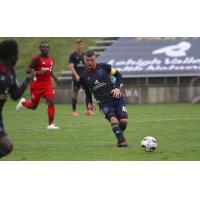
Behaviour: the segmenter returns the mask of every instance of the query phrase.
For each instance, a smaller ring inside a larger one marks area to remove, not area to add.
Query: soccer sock
[[[122,130],[119,126],[119,124],[115,124],[117,123],[111,125],[112,129],[112,130],[114,133],[117,139],[120,141],[124,139],[123,131]]]
[[[49,125],[53,124],[55,113],[55,109],[54,104],[50,104],[52,105],[48,105],[48,109],[47,114],[48,112]]]
[[[76,107],[77,101],[76,99],[72,99],[72,110],[75,111],[76,111]]]
[[[33,105],[31,100],[26,100],[28,101],[22,102],[22,104],[23,106],[29,109],[32,109],[32,105]]]
[[[85,100],[86,104],[86,110],[88,110],[88,106],[89,102],[86,96]]]

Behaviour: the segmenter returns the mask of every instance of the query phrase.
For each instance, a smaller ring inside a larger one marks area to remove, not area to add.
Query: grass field
[[[150,160],[152,161],[157,160],[161,161],[170,160],[200,160],[200,106],[190,104],[136,105],[128,105],[129,119],[129,123],[126,135],[130,147],[122,149],[117,148],[115,138],[108,123],[97,110],[94,117],[84,116],[84,105],[77,105],[81,115],[77,118],[72,118],[70,114],[71,110],[71,105],[56,105],[56,115],[55,124],[60,126],[61,130],[46,130],[47,120],[46,105],[41,103],[36,111],[24,110],[18,113],[15,112],[16,103],[8,101],[4,109],[4,123],[7,131],[12,139],[15,146],[14,151],[8,156],[1,160],[42,160],[47,161],[70,160],[94,160],[127,161],[132,160],[143,161]],[[140,142],[143,136],[151,135],[157,138],[159,147],[155,152],[149,153],[143,151],[140,146]]]
[[[71,37],[22,37],[8,38],[0,37],[0,42],[6,39],[14,39],[18,42],[19,48],[19,59],[17,64],[16,67],[17,74],[19,79],[20,79],[25,76],[25,71],[33,56],[40,53],[39,52],[38,47],[41,41],[46,41],[49,43],[50,47],[50,55],[54,56],[55,62],[54,70],[59,73],[62,70],[69,70],[68,61],[69,56],[70,54],[74,49],[74,43],[77,38]],[[82,37],[82,38],[84,42],[84,50],[88,50],[88,47],[93,46],[96,40],[101,38],[87,37]]]

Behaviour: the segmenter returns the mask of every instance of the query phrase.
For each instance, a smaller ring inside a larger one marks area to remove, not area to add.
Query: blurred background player
[[[29,83],[29,78],[25,79],[25,80],[19,88],[18,85],[16,81],[16,77],[14,67],[18,59],[18,46],[15,40],[6,40],[0,43],[0,158],[7,155],[8,154],[12,151],[13,147],[13,145],[11,141],[8,137],[3,124],[3,118],[2,114],[4,103],[6,102],[8,94],[10,94],[11,98],[16,101],[23,94]]]
[[[71,54],[69,58],[69,62],[70,68],[72,72],[72,116],[77,117],[75,116],[79,116],[79,114],[76,109],[77,104],[78,94],[79,91],[81,86],[80,77],[84,72],[85,70],[85,65],[83,47],[83,42],[81,39],[77,39],[75,43],[75,51],[72,53]],[[92,109],[88,109],[88,101],[86,96],[86,107],[87,109],[85,113],[87,115],[94,115],[94,113]]]
[[[16,108],[17,111],[19,111],[23,108],[32,109],[32,110],[36,109],[39,103],[41,97],[42,97],[46,100],[48,107],[47,111],[48,117],[48,124],[47,129],[59,129],[59,127],[55,126],[53,122],[54,122],[55,110],[54,101],[54,92],[53,85],[51,80],[51,76],[58,83],[59,81],[56,75],[53,71],[54,60],[53,57],[52,57],[48,55],[49,51],[49,44],[46,42],[41,42],[39,46],[40,51],[41,53],[33,58],[29,66],[28,71],[30,73],[34,73],[34,78],[32,82],[31,80],[30,86],[31,100],[27,100],[27,101],[23,98],[21,99]]]
[[[113,131],[117,139],[117,147],[127,147],[128,145],[123,133],[127,127],[128,119],[128,115],[126,106],[124,98],[120,90],[120,86],[122,83],[122,75],[114,68],[110,65],[105,63],[97,64],[95,55],[93,51],[88,51],[85,58],[86,68],[86,72],[82,75],[80,79],[85,88],[89,88],[92,93],[97,101],[100,109],[104,115],[111,125]],[[91,96],[88,95],[89,104],[88,107],[93,107]],[[111,76],[114,76],[116,79],[114,85],[111,80]]]

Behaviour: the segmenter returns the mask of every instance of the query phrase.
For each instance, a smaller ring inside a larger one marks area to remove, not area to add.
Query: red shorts
[[[51,84],[49,85],[42,85],[44,86],[36,85],[38,86],[34,85],[34,87],[30,87],[31,97],[32,102],[37,103],[39,102],[41,97],[45,98],[46,100],[49,99],[53,99],[54,97],[54,90],[52,85]]]

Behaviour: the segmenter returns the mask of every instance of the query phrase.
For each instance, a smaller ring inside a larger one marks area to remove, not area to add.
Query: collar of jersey
[[[5,74],[8,76],[10,75],[9,70],[8,72],[7,68],[5,68],[0,62],[0,70]]]

